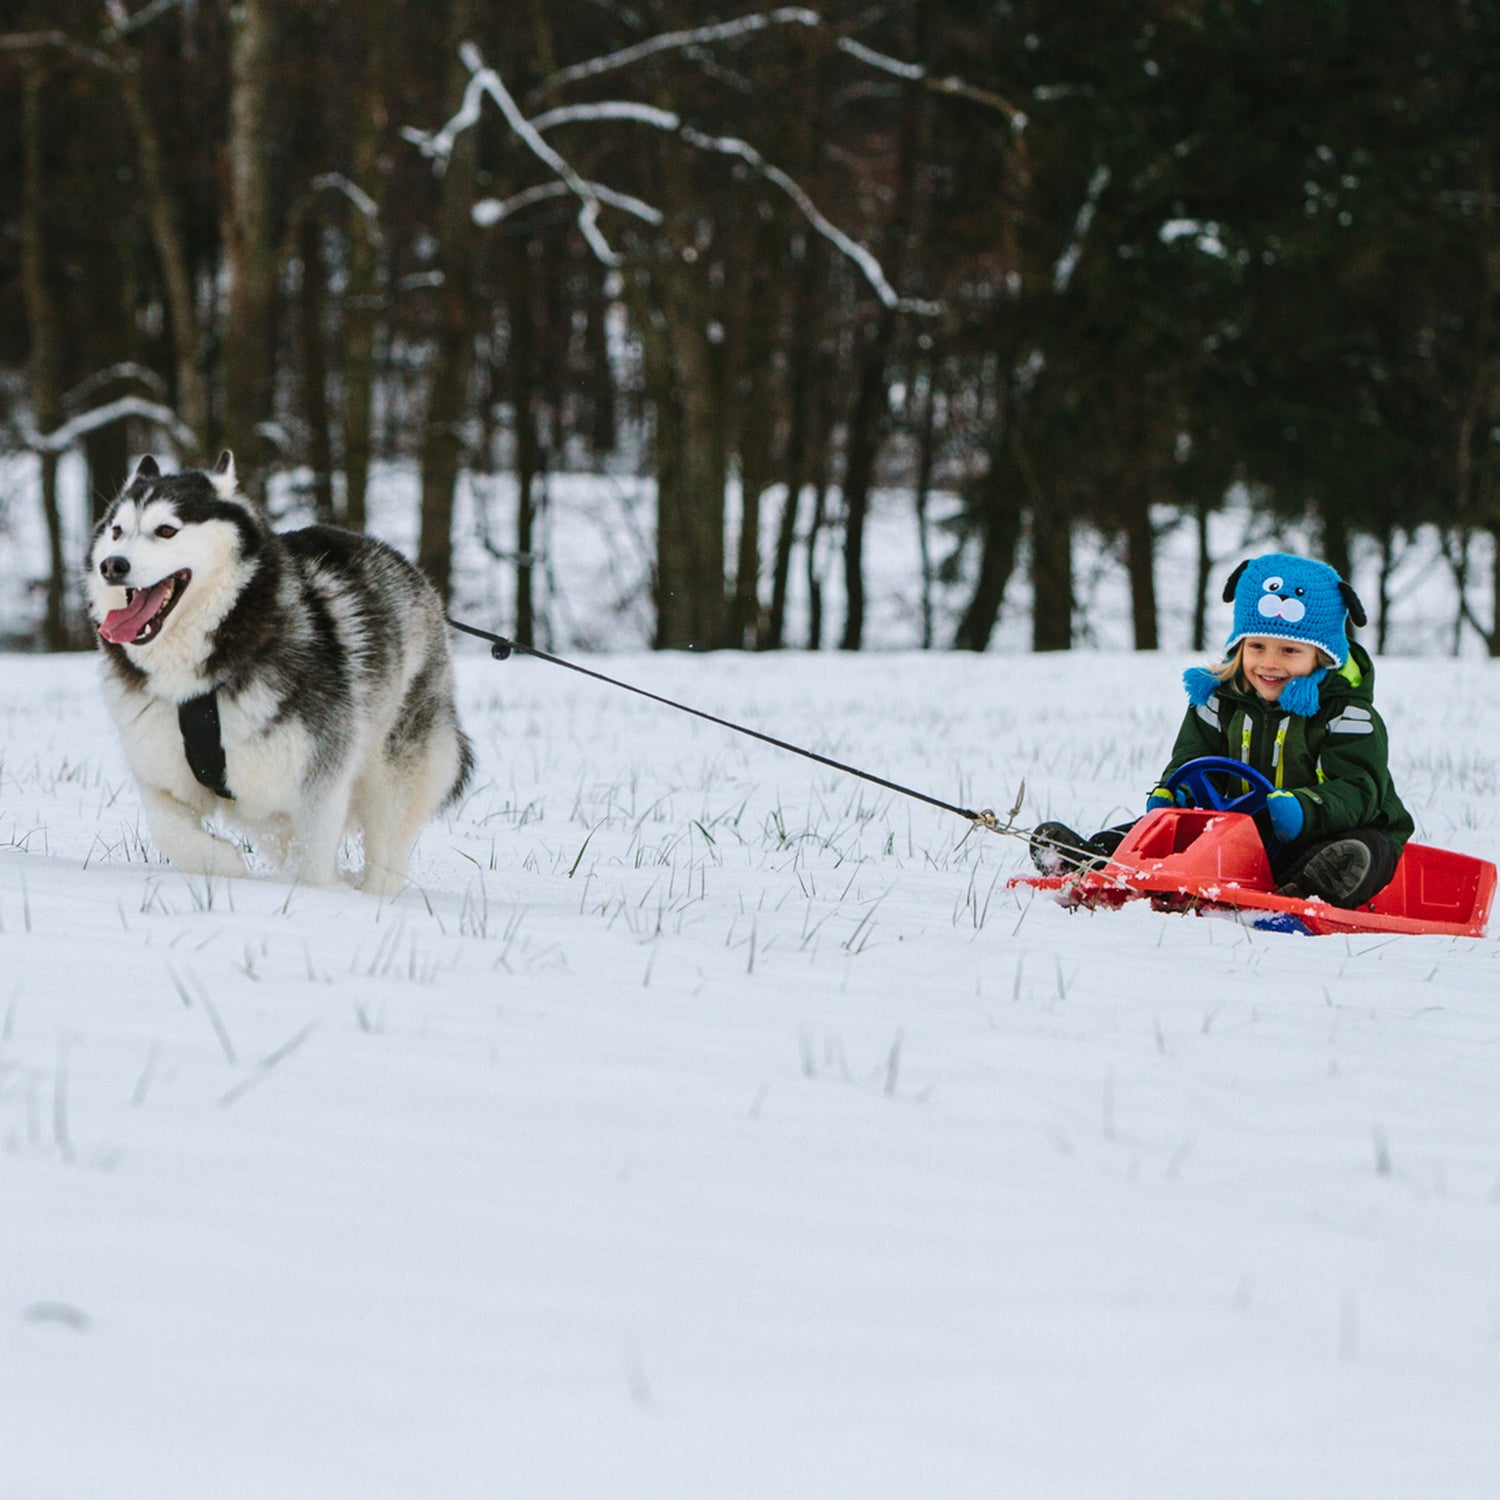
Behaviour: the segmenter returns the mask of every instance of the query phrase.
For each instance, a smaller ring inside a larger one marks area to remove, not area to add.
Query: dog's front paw
[[[186,874],[225,878],[243,878],[249,873],[245,859],[234,845],[225,840],[206,834],[199,839],[179,843],[176,847],[162,849],[174,865]]]
[[[407,883],[405,873],[382,865],[373,865],[367,863],[362,874],[360,888],[364,894],[371,895],[381,899],[393,898],[401,893]]]

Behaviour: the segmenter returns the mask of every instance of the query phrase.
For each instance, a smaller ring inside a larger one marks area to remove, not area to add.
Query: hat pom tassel
[[[1305,677],[1295,678],[1287,682],[1278,699],[1278,706],[1291,714],[1302,717],[1312,717],[1319,709],[1321,684],[1329,669],[1320,667]]]

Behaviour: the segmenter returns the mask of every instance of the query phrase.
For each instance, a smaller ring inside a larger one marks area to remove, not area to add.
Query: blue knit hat
[[[1353,589],[1328,565],[1278,552],[1242,562],[1228,578],[1222,598],[1234,604],[1233,628],[1225,644],[1226,657],[1247,636],[1270,636],[1314,646],[1342,667],[1350,655],[1345,616],[1357,626],[1367,623],[1364,609]],[[1311,716],[1319,710],[1321,685],[1329,670],[1320,666],[1307,676],[1288,682],[1277,703],[1292,714]],[[1183,675],[1190,702],[1203,705],[1220,687],[1219,677],[1205,668],[1191,668]]]
[[[1357,625],[1365,624],[1365,612],[1354,590],[1329,565],[1283,553],[1271,553],[1239,564],[1226,583],[1223,599],[1234,604],[1233,627],[1224,647],[1227,654],[1246,636],[1269,636],[1307,644],[1324,652],[1338,668],[1348,660],[1349,646],[1345,625],[1346,615]]]

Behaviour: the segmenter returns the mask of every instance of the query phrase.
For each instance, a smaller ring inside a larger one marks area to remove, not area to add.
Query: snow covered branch
[[[489,227],[536,203],[570,195],[571,190],[566,183],[554,181],[526,189],[504,200],[488,198],[475,203],[472,212],[474,222],[482,227]],[[659,226],[665,219],[660,211],[638,199],[615,191],[597,183],[589,182],[589,187],[601,203],[621,210],[654,226]]]
[[[978,88],[955,76],[935,77],[929,69],[920,65],[905,63],[878,52],[850,38],[839,38],[837,45],[839,50],[877,70],[889,73],[905,81],[919,84],[934,92],[964,99],[1003,114],[1017,132],[1025,128],[1026,116],[1002,97],[990,91]]]
[[[108,69],[113,67],[113,61],[104,54],[77,41],[59,29],[49,31],[0,35],[0,52],[17,52],[55,50],[61,51],[94,67]]]
[[[190,452],[196,447],[197,439],[191,430],[170,407],[135,396],[125,396],[76,416],[46,434],[28,434],[27,446],[39,453],[59,453],[70,447],[88,433],[125,418],[134,417],[151,422],[165,429],[182,450]]]
[[[69,409],[89,399],[97,392],[117,381],[133,381],[145,386],[158,396],[167,396],[167,384],[156,371],[132,361],[125,361],[106,367],[85,378],[63,396],[63,409]]]
[[[384,240],[381,228],[379,206],[369,194],[351,179],[341,173],[324,173],[314,177],[311,182],[313,192],[332,192],[342,195],[367,222],[369,235],[374,243],[383,244]]]
[[[1060,294],[1067,290],[1082,253],[1084,244],[1096,213],[1099,200],[1111,180],[1111,172],[1107,165],[1099,165],[1091,177],[1083,204],[1079,208],[1070,242],[1054,267],[1054,290]]]
[[[487,94],[494,100],[517,136],[547,168],[553,172],[582,203],[577,224],[600,262],[614,267],[620,260],[598,227],[600,201],[591,184],[579,175],[542,137],[531,122],[527,120],[496,71],[485,66],[477,46],[466,42],[460,49],[461,59],[472,75],[459,112],[435,136],[408,129],[404,134],[436,161],[445,162],[451,154],[453,143],[461,132],[477,124],[483,97]]]
[[[894,310],[932,315],[941,313],[941,303],[900,298],[888,281],[876,257],[857,241],[829,221],[817,208],[805,191],[788,174],[768,162],[749,144],[736,138],[710,136],[683,125],[677,132],[685,142],[705,150],[736,157],[788,195],[814,229],[857,265],[883,305]]]
[[[149,25],[161,15],[172,9],[179,8],[184,0],[153,0],[134,15],[129,14],[121,0],[107,0],[106,6],[113,28],[118,35],[122,36]]]
[[[538,158],[555,173],[561,182],[518,194],[506,200],[487,199],[473,207],[475,222],[488,226],[532,203],[571,192],[583,202],[578,223],[599,259],[608,266],[620,261],[597,227],[600,205],[619,207],[653,225],[663,222],[661,211],[630,196],[611,192],[579,176],[543,138],[544,131],[569,123],[623,120],[644,124],[675,136],[698,149],[736,158],[788,196],[814,230],[855,263],[883,305],[895,310],[933,316],[941,311],[940,303],[901,298],[886,276],[876,256],[832,222],[818,208],[804,188],[742,138],[706,134],[686,124],[672,111],[632,101],[607,101],[555,108],[528,120],[493,68],[486,67],[476,46],[466,42],[460,56],[473,75],[458,113],[434,134],[408,129],[403,133],[435,161],[446,161],[459,134],[477,124],[484,94],[494,98],[513,129]],[[744,32],[751,21],[766,23],[775,16],[803,20],[814,13],[785,11],[729,24]],[[704,33],[725,34],[725,27],[707,27],[692,33],[672,33],[673,45],[681,45],[681,37]]]
[[[660,34],[624,49],[560,71],[549,78],[543,86],[543,91],[550,92],[582,79],[592,78],[625,67],[659,53],[717,42],[737,40],[772,27],[792,24],[815,28],[824,24],[822,15],[807,8],[786,7],[769,12],[749,15],[736,20]]]

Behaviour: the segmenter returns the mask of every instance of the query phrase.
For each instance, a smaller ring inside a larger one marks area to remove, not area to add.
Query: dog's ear
[[[1340,579],[1339,589],[1347,610],[1350,619],[1354,626],[1359,627],[1366,626],[1367,618],[1363,605],[1351,585]]]
[[[235,496],[238,490],[236,469],[232,452],[227,449],[222,451],[209,476],[211,484],[224,500]]]
[[[127,486],[137,480],[148,479],[155,479],[160,477],[160,471],[154,457],[147,453],[140,458],[130,478],[127,482]]]
[[[1222,596],[1224,602],[1229,603],[1233,602],[1237,585],[1250,560],[1246,559],[1239,564],[1232,572],[1227,579]]]

